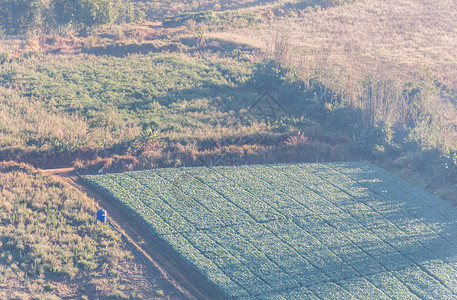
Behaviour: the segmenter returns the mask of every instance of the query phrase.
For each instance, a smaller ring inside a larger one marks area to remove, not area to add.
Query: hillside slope
[[[58,299],[62,298],[73,299],[139,298],[156,299],[166,298],[179,299],[183,297],[181,292],[157,270],[148,269],[131,251],[124,243],[120,235],[106,224],[95,223],[95,213],[98,208],[94,200],[71,187],[67,183],[48,175],[44,175],[30,167],[13,163],[0,163],[0,299]]]
[[[325,64],[327,68],[344,77],[349,74],[357,76],[375,74],[393,77],[400,76],[407,80],[421,72],[423,68],[430,68],[446,85],[457,88],[457,30],[457,3],[453,1],[438,1],[434,0],[418,1],[408,0],[404,1],[396,0],[381,1],[364,0],[316,11],[311,9],[301,17],[293,18],[289,17],[268,23],[246,28],[211,34],[226,39],[251,44],[266,50],[271,47],[272,39],[279,35],[285,37],[289,47],[289,52],[292,60],[302,60],[302,67],[307,68],[307,64]]]

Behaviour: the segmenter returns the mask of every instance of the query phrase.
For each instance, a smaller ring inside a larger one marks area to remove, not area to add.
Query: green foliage
[[[261,62],[256,64],[253,75],[247,83],[249,87],[254,89],[260,93],[267,92],[275,96],[276,101],[282,105],[286,110],[288,115],[298,117],[303,116],[322,123],[329,122],[338,122],[333,125],[329,123],[329,127],[336,127],[340,130],[349,127],[355,121],[346,117],[351,114],[354,115],[346,110],[345,113],[339,113],[343,111],[342,95],[333,91],[316,79],[311,79],[306,83],[301,81],[294,71],[283,67],[273,59],[266,59]]]
[[[449,224],[457,220],[457,209],[450,204],[402,180],[391,173],[369,163],[313,163],[309,164],[287,164],[163,169],[86,177],[129,208],[178,254],[225,294],[226,298],[312,299],[315,294],[321,299],[337,295],[337,299],[376,299],[381,298],[404,299],[417,297],[453,298],[454,294],[447,287],[455,287],[454,267],[447,263],[448,254],[457,250],[455,240],[457,233]]]
[[[239,94],[237,89],[249,75],[249,64],[228,61],[227,64],[234,63],[233,67],[229,66],[223,61],[212,61],[198,60],[184,56],[175,56],[164,54],[149,55],[122,58],[110,57],[98,57],[85,55],[57,58],[47,57],[31,59],[13,67],[15,71],[5,69],[4,73],[0,74],[0,82],[5,85],[13,84],[21,86],[21,92],[24,96],[36,99],[49,99],[43,103],[50,109],[57,107],[60,111],[72,114],[76,113],[86,117],[93,127],[106,129],[114,137],[122,133],[127,126],[140,125],[151,125],[160,130],[180,130],[185,126],[204,128],[209,115],[204,113],[208,105],[216,108],[227,104],[227,110],[241,109],[246,103],[232,104]],[[223,103],[218,99],[228,99]],[[206,102],[203,106],[197,104]],[[218,91],[215,95],[214,90]]]
[[[25,33],[31,30],[37,29],[41,25],[44,6],[44,2],[41,0],[2,0],[0,3],[0,28],[7,34],[16,35]]]
[[[134,149],[142,151],[147,150],[151,148],[157,148],[159,145],[161,137],[160,132],[158,129],[154,130],[150,127],[146,127],[140,132],[139,136],[138,136],[134,139],[133,144]]]
[[[22,97],[15,90],[0,87],[0,115],[3,121],[0,125],[0,130],[2,137],[0,140],[0,147],[2,151],[44,151],[53,149],[57,151],[63,151],[70,148],[80,149],[86,141],[93,143],[92,138],[86,134],[88,128],[83,119],[73,116],[66,115],[46,108],[43,102]]]
[[[185,26],[190,21],[191,21],[198,25],[203,24],[208,27],[209,30],[215,30],[227,28],[241,28],[257,24],[263,22],[263,20],[260,14],[256,12],[246,12],[233,10],[214,13],[213,11],[190,12],[182,13],[175,16],[165,16],[162,21],[164,27],[172,27]]]
[[[402,94],[408,105],[403,113],[406,117],[404,122],[408,129],[409,134],[408,138],[413,141],[423,150],[430,150],[439,149],[445,156],[444,149],[450,149],[457,150],[457,145],[455,142],[456,132],[454,122],[446,116],[449,109],[453,109],[451,101],[453,95],[448,93],[445,89],[437,80],[435,75],[429,71],[425,71],[419,80],[405,84]]]
[[[379,122],[371,127],[362,127],[359,134],[355,136],[355,145],[357,149],[369,153],[373,154],[385,152],[388,147],[392,146],[392,141],[394,132],[393,131],[391,124],[384,122]]]
[[[196,23],[209,22],[215,19],[215,15],[213,11],[203,11],[201,12],[192,12],[180,14],[176,16],[166,16],[164,17],[162,22],[164,27],[175,27],[182,26],[186,25],[187,22],[191,20],[195,22]]]
[[[121,57],[82,55],[59,57],[45,56],[20,59],[21,63],[0,65],[0,82],[6,86],[18,86],[13,95],[0,95],[4,123],[0,129],[6,137],[0,141],[2,148],[11,151],[50,151],[72,153],[81,149],[107,147],[109,152],[124,155],[130,149],[139,155],[149,147],[147,139],[141,142],[141,135],[149,136],[141,128],[159,129],[166,148],[176,142],[182,145],[216,138],[219,133],[229,136],[252,135],[253,131],[272,136],[284,135],[282,141],[297,131],[303,132],[314,141],[329,143],[338,152],[337,144],[351,142],[355,153],[369,157],[383,153],[385,157],[422,149],[456,149],[446,134],[453,131],[446,127],[439,110],[434,109],[440,90],[432,76],[396,89],[390,88],[386,82],[371,80],[366,82],[366,95],[372,94],[371,108],[373,124],[365,119],[371,99],[359,99],[362,108],[349,107],[343,95],[330,89],[318,79],[312,78],[303,83],[295,72],[270,59],[255,64],[230,58],[196,58],[188,55],[152,54]],[[282,119],[271,121],[268,128],[260,128],[261,120],[243,123],[243,114],[266,92],[286,110],[284,117],[298,120],[303,117],[306,122],[292,122]],[[393,105],[402,99],[409,106],[402,112]],[[396,122],[392,114],[404,115],[403,122]],[[154,154],[150,157],[167,156],[162,152]]]
[[[90,160],[85,155],[102,148],[108,153],[123,155],[130,150],[139,153],[150,148],[147,139],[140,142],[141,128],[152,128],[160,130],[164,148],[177,141],[202,140],[215,134],[221,125],[228,124],[229,135],[240,134],[248,127],[235,128],[235,122],[242,111],[254,103],[260,95],[245,88],[246,82],[251,75],[252,64],[231,59],[196,59],[186,55],[152,54],[120,58],[107,56],[101,57],[88,55],[66,56],[47,56],[33,57],[14,64],[0,66],[0,80],[4,86],[13,85],[20,87],[16,90],[0,88],[0,110],[2,119],[7,120],[0,125],[4,138],[0,140],[2,157],[38,155],[52,152],[64,161],[80,156]],[[211,117],[207,111],[215,112]]]
[[[284,80],[287,75],[289,71],[286,69],[281,67],[278,63],[273,60],[264,60],[261,62],[256,64],[256,67],[254,71],[255,76],[252,77],[249,83],[252,87],[258,90],[277,90],[283,84]]]
[[[191,19],[186,22],[186,26],[189,31],[193,34],[196,39],[196,43],[198,47],[201,47],[205,45],[205,35],[207,31],[207,26],[203,24],[198,24],[192,19]]]
[[[54,138],[50,138],[50,143],[52,144],[53,150],[53,151],[69,153],[82,149],[83,147],[87,145],[87,143],[83,138],[75,140],[76,141],[62,141]]]
[[[111,23],[114,14],[111,0],[52,0],[51,4],[53,9],[55,20],[58,26],[62,26],[73,25],[77,27],[84,28],[107,24]]]
[[[230,11],[225,11],[217,14],[217,17],[212,24],[212,28],[218,28],[223,29],[228,27],[231,28],[242,28],[255,25],[264,22],[263,18],[258,12],[254,12],[233,10],[228,10]]]
[[[0,52],[0,64],[3,64],[11,61],[10,54],[7,52]]]
[[[123,292],[119,290],[117,290],[113,291],[110,295],[108,295],[107,299],[130,299],[130,297]]]
[[[117,0],[113,0],[113,6],[115,10],[113,17],[116,23],[126,23],[137,22],[143,20],[145,17],[145,13],[137,7],[131,2],[129,1]]]
[[[144,13],[133,6],[132,2],[118,0],[16,0],[2,0],[0,3],[0,28],[7,34],[11,35],[22,34],[37,30],[48,31],[52,29],[65,27],[71,25],[77,29],[86,30],[91,27],[107,24],[114,22],[121,23],[139,21],[144,18]]]
[[[327,8],[325,7],[330,7],[342,5],[347,3],[351,3],[355,1],[353,0],[301,0],[291,6],[295,7],[293,8],[303,9],[307,7],[318,7],[316,6]]]

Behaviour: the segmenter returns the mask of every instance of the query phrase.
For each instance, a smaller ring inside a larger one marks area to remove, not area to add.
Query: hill
[[[357,78],[371,75],[388,77],[394,79],[410,80],[424,69],[428,68],[432,70],[443,84],[453,88],[457,87],[457,69],[455,53],[456,43],[455,38],[456,17],[455,19],[456,4],[451,1],[403,1],[391,0],[382,2],[365,0],[325,9],[309,9],[300,17],[287,16],[265,23],[240,29],[229,30],[222,33],[211,33],[217,36],[253,45],[268,51],[272,44],[272,39],[279,35],[286,38],[290,60],[301,61],[301,67],[312,68],[322,62],[326,71],[332,71],[343,80],[350,74]]]
[[[57,24],[48,0],[24,0],[31,10],[24,18],[2,18],[0,26],[11,25],[18,21],[22,27],[2,30],[0,40],[0,161],[26,162],[35,167],[2,165],[0,175],[1,250],[0,297],[133,297],[174,297],[178,294],[167,281],[147,272],[123,245],[120,236],[106,227],[96,227],[91,223],[96,203],[53,177],[41,174],[33,168],[74,167],[82,173],[117,172],[165,167],[233,165],[333,161],[372,161],[448,200],[457,204],[457,104],[455,36],[455,1],[389,1],[301,0],[284,2],[275,0],[137,1],[99,0],[90,2],[90,9],[97,10],[96,3],[111,3],[116,5],[97,26],[82,22]],[[435,246],[447,247],[438,235],[449,233],[444,226],[447,216],[436,209],[453,209],[438,199],[398,181],[369,165],[361,164],[352,169],[365,175],[345,174],[340,164],[324,166],[349,176],[354,191],[345,186],[324,185],[345,199],[378,200],[388,217],[396,216],[412,227],[393,228],[385,219],[379,220],[361,204],[346,209],[346,219],[333,225],[355,225],[347,231],[356,236],[368,229],[367,244],[375,248],[366,249],[333,227],[305,228],[310,235],[334,233],[348,244],[328,244],[329,251],[344,269],[344,279],[336,278],[327,265],[305,265],[338,282],[337,287],[325,280],[315,285],[290,280],[283,290],[266,271],[251,270],[241,249],[235,256],[244,275],[285,298],[294,298],[298,284],[305,294],[318,296],[327,291],[341,292],[340,296],[359,295],[362,286],[377,296],[390,295],[381,281],[385,279],[411,298],[455,296],[452,277],[446,277],[454,266],[450,255],[436,252]],[[249,285],[238,285],[239,280],[221,273],[223,261],[212,262],[200,251],[196,242],[180,236],[161,218],[152,218],[154,227],[172,231],[162,234],[172,238],[164,249],[183,247],[191,252],[180,255],[227,293],[255,294]],[[380,253],[401,255],[408,268],[367,275],[349,255],[329,246],[345,247],[365,259],[372,254],[368,266],[387,266],[375,258]],[[425,201],[418,203],[419,212],[409,205],[410,195],[399,203],[383,203],[385,189],[369,176],[370,170],[398,188],[388,196],[397,199],[400,188]],[[246,240],[237,222],[233,232],[216,226],[202,241],[212,245],[219,232]],[[166,170],[159,176],[178,176],[176,185],[198,184],[196,176],[179,170]],[[277,224],[302,229],[287,212],[270,209]],[[188,190],[170,188],[177,201],[188,200],[187,192],[197,193],[191,185]],[[0,14],[8,5],[16,9],[18,1],[8,0],[1,3]],[[265,260],[259,246],[253,240],[249,248]],[[288,278],[296,271],[281,267],[278,273]],[[397,239],[391,240],[377,225],[390,229]],[[331,199],[331,195],[315,189],[319,199]],[[374,218],[366,221],[356,214],[361,211]],[[236,167],[243,175],[255,169]],[[399,242],[404,238],[415,246],[410,248]],[[187,228],[198,225],[189,221],[180,224]],[[201,206],[190,200],[189,211]],[[230,215],[220,214],[216,219],[230,220]],[[86,248],[81,249],[72,244],[72,238]],[[377,233],[385,235],[384,243],[379,242]],[[344,181],[339,175],[326,180]],[[7,37],[6,32],[25,34]],[[277,175],[284,171],[268,167]],[[27,11],[20,9],[13,12],[24,15]],[[317,225],[323,218],[314,215]],[[317,245],[329,242],[317,239]],[[373,240],[384,246],[378,249]],[[274,190],[282,196],[288,193]]]
[[[234,3],[201,2],[196,7],[188,1],[170,12],[166,18],[161,11],[151,21],[95,27],[81,32],[70,26],[65,33],[5,39],[1,44],[1,99],[4,124],[1,133],[0,159],[22,161],[42,167],[73,166],[91,171],[128,170],[164,166],[276,162],[369,160],[379,163],[446,198],[455,201],[455,184],[457,180],[456,95],[453,81],[453,3],[427,1],[419,3],[394,1],[380,3],[368,1],[295,1],[290,3],[241,1]],[[133,4],[146,10],[157,4],[139,1]],[[18,115],[16,107],[24,110]]]

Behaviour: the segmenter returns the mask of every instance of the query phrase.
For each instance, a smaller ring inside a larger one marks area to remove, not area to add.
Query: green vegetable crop
[[[105,190],[133,211],[149,225],[150,229],[173,248],[183,259],[200,272],[229,298],[246,299],[457,299],[457,210],[446,202],[402,180],[389,172],[368,163],[328,163],[324,164],[292,164],[162,169],[87,177],[91,182]]]

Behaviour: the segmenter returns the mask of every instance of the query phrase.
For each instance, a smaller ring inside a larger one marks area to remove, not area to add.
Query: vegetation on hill
[[[356,143],[363,148],[380,145],[369,141],[381,134],[387,138],[387,147],[376,147],[378,153],[385,153],[384,157],[391,160],[388,165],[414,181],[434,189],[441,182],[451,190],[440,195],[447,197],[455,192],[457,123],[455,68],[455,42],[454,35],[455,19],[452,14],[457,9],[454,4],[431,1],[419,3],[415,1],[393,1],[380,2],[372,1],[355,1],[349,4],[323,10],[309,9],[305,13],[246,28],[209,33],[208,38],[219,38],[260,47],[283,67],[292,70],[296,77],[305,83],[319,81],[327,88],[343,98],[343,105],[356,113],[357,117],[351,121],[366,129],[354,135]]]
[[[453,191],[446,191],[456,176],[454,130],[443,112],[450,106],[443,101],[447,91],[430,75],[398,85],[368,77],[360,90],[353,86],[354,92],[330,88],[321,72],[316,77],[304,77],[294,65],[287,63],[287,52],[285,40],[277,39],[268,58],[257,62],[252,59],[253,50],[217,40],[207,40],[205,45],[200,45],[185,38],[177,37],[174,42],[181,50],[167,54],[142,54],[120,57],[81,54],[68,56],[36,55],[14,59],[0,66],[4,113],[3,147],[0,153],[4,159],[15,158],[42,166],[50,166],[49,162],[65,165],[71,163],[80,168],[115,170],[210,163],[244,163],[263,162],[367,159],[393,163],[394,168],[410,168],[417,156],[427,152],[428,160],[415,170],[428,172],[433,179],[429,183],[446,182],[446,189],[440,194],[448,197]],[[257,113],[270,107],[265,107],[270,97],[279,110],[273,119]]]
[[[38,167],[74,166],[85,172],[130,170],[169,166],[214,165],[308,161],[330,161],[367,160],[375,162],[457,204],[457,92],[455,54],[455,3],[431,1],[337,1],[327,0],[282,2],[274,0],[201,1],[39,0],[5,1],[0,2],[0,159],[31,163]],[[33,294],[31,282],[43,288],[46,281],[83,277],[93,271],[99,272],[104,250],[93,254],[92,271],[86,269],[66,246],[56,247],[67,260],[41,260],[32,271],[24,262],[23,249],[2,240],[2,246],[9,254],[1,258],[6,264],[2,278],[30,287],[17,289]],[[66,206],[59,197],[68,193],[66,188],[28,168],[17,170],[6,167],[0,176],[7,182],[2,188],[8,200],[0,210],[4,214],[10,209],[28,213],[35,208],[21,196],[49,194],[59,209]],[[17,217],[14,230],[25,230]],[[92,232],[93,226],[87,221],[82,229]],[[44,248],[49,249],[48,241],[41,239]],[[69,229],[64,235],[80,233]],[[33,243],[32,237],[20,241]],[[39,293],[51,293],[50,287]],[[149,21],[138,23],[145,16]],[[94,234],[93,241],[102,241]],[[113,237],[112,247],[118,247]],[[66,222],[67,215],[58,219]]]
[[[27,299],[31,298],[52,299],[85,297],[85,299],[97,297],[102,298],[112,297],[123,298],[142,296],[144,291],[150,291],[149,296],[165,297],[174,293],[170,284],[157,280],[155,287],[148,279],[142,283],[140,279],[152,275],[138,263],[122,241],[120,235],[107,225],[95,222],[95,213],[98,208],[94,200],[71,187],[65,182],[40,173],[28,165],[12,163],[0,163],[0,299]]]
[[[88,129],[87,125],[84,120],[75,116],[65,115],[55,110],[50,110],[43,102],[21,96],[17,90],[0,87],[0,108],[1,120],[0,147],[2,151],[8,151],[13,153],[24,152],[42,152],[58,145],[56,143],[67,143],[69,147],[75,147],[79,143],[85,143],[86,133]]]
[[[224,52],[215,56],[209,53],[203,58],[181,54],[172,56],[163,54],[141,55],[121,58],[89,56],[85,55],[55,58],[51,56],[31,58],[3,65],[4,73],[2,80],[4,85],[15,86],[15,91],[8,91],[17,95],[9,105],[14,107],[16,102],[39,102],[41,111],[49,111],[51,115],[66,116],[76,122],[73,128],[70,123],[66,124],[67,130],[62,130],[57,126],[50,127],[60,133],[48,133],[40,138],[34,130],[15,129],[5,135],[17,134],[10,144],[5,144],[1,155],[8,157],[28,149],[37,154],[54,156],[58,154],[64,161],[93,159],[97,154],[101,156],[118,155],[132,155],[139,158],[138,166],[194,164],[201,163],[200,158],[222,155],[233,155],[232,159],[242,162],[284,161],[295,150],[307,143],[307,148],[297,151],[294,160],[349,159],[351,148],[349,141],[353,126],[344,122],[344,113],[338,114],[341,97],[328,91],[321,83],[315,82],[304,88],[291,72],[281,68],[273,61],[254,63],[241,59],[230,58],[230,51],[226,57]],[[265,116],[258,114],[272,98],[280,110],[277,116]],[[339,133],[330,130],[335,119],[339,119]],[[30,127],[41,128],[32,117],[27,118]],[[37,165],[44,164],[43,160],[36,160],[36,155],[31,155]],[[99,169],[104,166],[97,163]],[[215,112],[209,116],[208,111]]]
[[[363,76],[372,76],[395,82],[411,80],[415,75],[419,75],[428,69],[447,87],[455,89],[456,73],[454,28],[457,24],[453,14],[457,8],[455,3],[451,2],[430,1],[420,2],[410,0],[401,2],[394,0],[380,2],[367,0],[321,10],[312,9],[306,10],[304,14],[280,18],[248,28],[227,30],[216,35],[224,38],[257,46],[271,52],[272,40],[279,36],[288,46],[288,61],[301,68],[309,76],[320,70],[320,76],[327,76],[326,85],[345,90],[348,75],[353,75],[353,85],[363,81]]]
[[[141,12],[135,9],[130,2],[117,0],[15,0],[3,0],[0,4],[0,29],[6,33],[15,35],[36,32],[48,32],[52,30],[59,30],[71,26],[75,29],[86,32],[88,28],[116,22],[131,22],[136,20],[140,20],[143,16]]]

